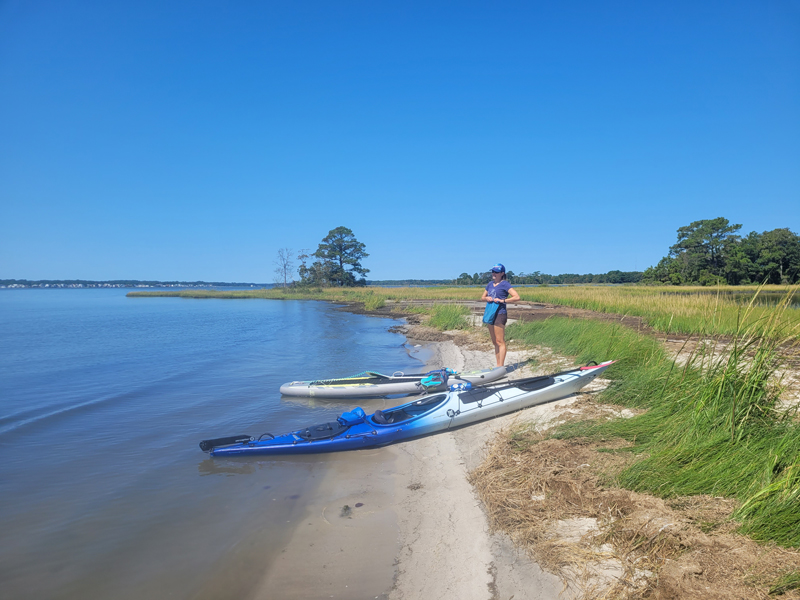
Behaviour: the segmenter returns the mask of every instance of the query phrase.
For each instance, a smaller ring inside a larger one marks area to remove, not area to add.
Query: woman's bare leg
[[[505,326],[495,326],[496,332],[495,330],[496,343],[498,350],[496,353],[497,362],[497,366],[504,366],[507,350],[504,336]]]
[[[494,346],[495,354],[498,367],[504,365],[507,351],[504,336],[504,326],[496,325],[488,325],[491,340]]]

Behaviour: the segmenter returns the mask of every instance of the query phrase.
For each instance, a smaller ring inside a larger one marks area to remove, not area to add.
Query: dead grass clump
[[[707,496],[679,497],[665,500],[613,486],[613,477],[636,458],[622,449],[629,444],[619,440],[550,439],[531,431],[513,433],[500,439],[490,450],[486,460],[469,476],[483,502],[493,527],[505,532],[543,567],[561,576],[574,592],[587,598],[730,599],[773,598],[800,599],[800,553],[771,545],[762,545],[734,532],[739,524],[730,518],[737,506],[736,500]]]
[[[511,438],[494,446],[484,462],[470,476],[489,513],[491,521],[495,527],[509,533],[516,542],[532,552],[537,562],[555,572],[575,563],[573,554],[578,550],[552,536],[550,523],[580,517],[599,518],[608,514],[623,514],[631,508],[630,492],[621,489],[605,490],[598,475],[601,465],[603,469],[621,468],[630,459],[628,455],[593,451],[596,444],[574,440],[537,439],[539,434],[529,433],[523,437]],[[615,442],[619,447],[624,442]]]

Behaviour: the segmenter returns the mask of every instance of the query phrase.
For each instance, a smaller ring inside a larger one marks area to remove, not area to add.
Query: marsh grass
[[[780,406],[781,380],[777,374],[784,363],[785,349],[797,336],[797,329],[784,316],[789,300],[762,314],[753,303],[740,309],[735,334],[721,343],[717,337],[699,345],[684,364],[675,363],[654,340],[605,322],[550,318],[543,322],[514,325],[513,336],[531,343],[539,343],[576,356],[579,362],[612,358],[620,360],[606,372],[612,383],[598,398],[604,402],[648,409],[634,418],[566,424],[553,433],[556,438],[586,436],[592,439],[621,438],[633,444],[629,450],[642,457],[619,474],[616,481],[624,487],[667,497],[707,494],[735,498],[741,503],[734,516],[742,522],[741,530],[756,539],[773,541],[785,546],[800,546],[800,425],[796,418],[796,406],[788,410]]]
[[[431,316],[428,324],[431,326],[443,331],[462,329],[469,329],[470,325],[465,317],[470,314],[469,308],[463,305],[455,304],[437,304],[432,307],[430,311]]]
[[[364,301],[364,308],[369,311],[376,310],[384,307],[386,303],[385,298],[370,291],[366,292],[366,297]]]
[[[518,289],[523,300],[557,304],[607,313],[643,317],[648,325],[659,331],[676,333],[695,334],[702,331],[713,332],[717,335],[735,335],[740,329],[742,316],[742,301],[732,294],[745,298],[750,294],[750,304],[746,312],[747,325],[756,325],[773,313],[773,306],[762,306],[757,303],[766,291],[772,294],[783,294],[785,304],[797,290],[797,286],[760,286],[678,287],[674,288],[633,286],[570,286],[542,288],[536,287]],[[781,317],[790,325],[800,323],[800,309],[781,310]]]

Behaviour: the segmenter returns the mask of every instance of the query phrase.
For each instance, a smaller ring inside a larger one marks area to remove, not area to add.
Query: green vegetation
[[[770,587],[769,592],[770,595],[783,595],[791,590],[800,589],[800,572],[796,571],[790,571],[782,576]]]
[[[722,283],[733,285],[754,283],[791,284],[800,282],[800,237],[785,227],[761,233],[753,232],[743,238],[735,234],[742,228],[739,224],[730,224],[726,218],[720,218],[696,221],[687,226],[679,228],[677,243],[669,248],[669,254],[660,261],[657,266],[648,268],[644,274],[643,283],[716,285]]]
[[[467,329],[471,326],[465,318],[470,312],[466,306],[455,304],[439,304],[432,307],[429,325],[443,331],[459,329]]]
[[[676,333],[734,335],[742,324],[741,319],[746,319],[748,324],[763,324],[773,308],[767,306],[757,306],[759,296],[766,292],[782,295],[797,293],[795,288],[780,286],[716,287],[711,289],[703,287],[659,288],[631,286],[617,287],[572,286],[555,288],[522,288],[518,290],[523,300],[556,304],[592,310],[599,312],[642,317],[647,325],[659,331]],[[781,317],[789,324],[800,324],[800,310],[790,309],[782,313]],[[742,303],[754,303],[752,309],[742,314]],[[735,289],[737,296],[730,295]]]
[[[366,291],[366,298],[364,301],[364,306],[365,310],[373,311],[385,307],[385,300],[382,296],[378,295],[371,291]]]
[[[329,231],[328,235],[322,240],[313,255],[309,255],[306,251],[302,251],[298,257],[301,263],[298,272],[300,276],[299,286],[329,286],[342,287],[365,286],[367,281],[363,277],[370,271],[361,265],[361,260],[369,256],[365,249],[365,245],[357,240],[352,231],[348,228],[341,226]],[[318,259],[308,266],[307,262],[312,256]],[[362,276],[357,279],[356,275]]]
[[[624,284],[637,283],[642,280],[643,273],[638,271],[630,272],[623,272],[616,269],[604,274],[574,274],[570,273],[557,275],[544,274],[538,271],[531,273],[515,273],[511,271],[507,271],[507,279],[513,285],[553,285],[576,284]],[[485,286],[491,279],[491,273],[489,271],[470,275],[464,271],[455,281],[455,285],[480,285]]]
[[[784,363],[781,348],[797,335],[797,330],[787,326],[785,303],[771,309],[760,321],[751,317],[752,308],[740,307],[739,328],[725,344],[711,342],[698,346],[684,364],[677,364],[652,340],[609,323],[552,318],[540,323],[516,324],[509,328],[509,336],[532,343],[540,343],[578,356],[578,360],[616,358],[621,361],[606,372],[614,383],[599,397],[603,401],[647,410],[631,419],[581,423],[560,428],[556,436],[620,437],[634,443],[630,451],[642,457],[619,475],[618,483],[625,487],[666,497],[681,495],[710,494],[737,498],[742,503],[734,516],[742,521],[742,531],[755,538],[788,546],[800,546],[800,423],[795,419],[797,407],[785,408],[779,403],[780,385],[777,373]]]

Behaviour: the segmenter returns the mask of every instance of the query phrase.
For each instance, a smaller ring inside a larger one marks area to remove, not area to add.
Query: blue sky
[[[486,269],[499,260],[514,272],[579,273],[642,269],[656,263],[676,240],[676,229],[693,221],[723,216],[742,225],[742,233],[787,227],[800,234],[800,1],[655,2],[221,2],[0,0],[0,278],[169,279],[270,282],[278,248],[315,248],[329,230],[341,225],[351,228],[370,254],[364,262],[372,279],[447,278]]]

